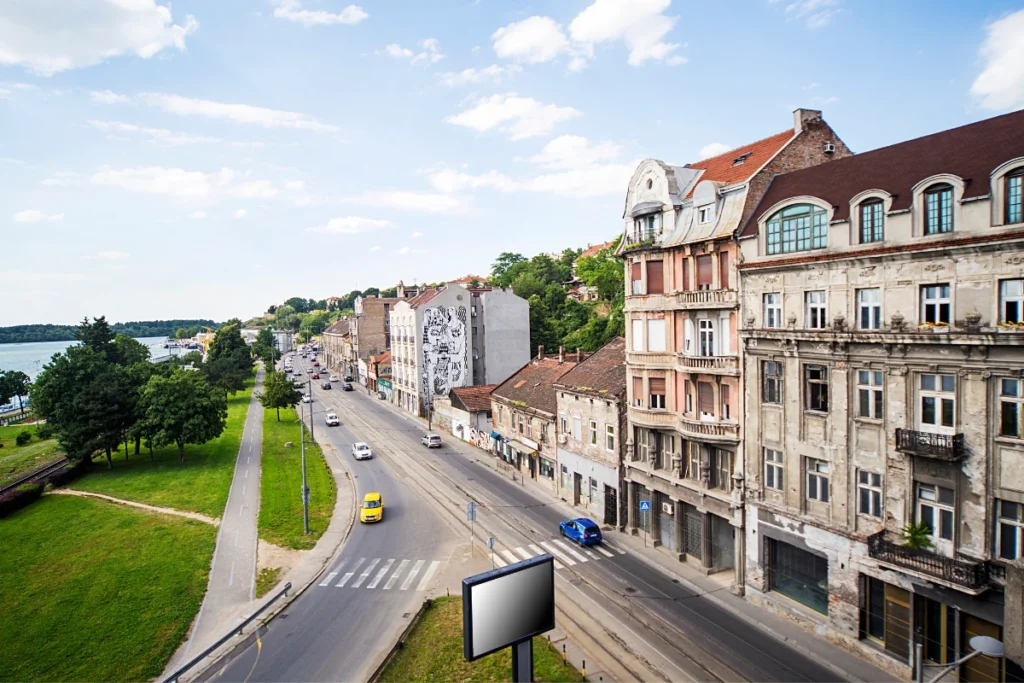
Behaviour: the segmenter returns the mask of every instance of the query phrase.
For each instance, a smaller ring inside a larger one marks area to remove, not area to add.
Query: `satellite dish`
[[[1004,647],[1002,642],[989,636],[980,635],[972,637],[968,642],[972,649],[985,656],[1000,658],[1004,657]]]

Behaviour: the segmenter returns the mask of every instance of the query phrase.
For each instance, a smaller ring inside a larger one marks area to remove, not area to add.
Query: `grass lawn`
[[[146,513],[99,501],[65,496],[48,496],[0,522],[0,577],[0,634],[0,681],[117,681],[146,680],[157,676],[183,639],[204,597],[217,528],[199,522]]]
[[[275,588],[280,576],[281,570],[280,566],[273,568],[264,568],[260,570],[257,576],[255,590],[256,599],[262,597],[268,593],[271,589]]]
[[[254,382],[249,379],[246,389],[228,397],[228,414],[226,428],[219,438],[202,445],[185,447],[185,463],[180,463],[176,446],[155,450],[155,461],[151,461],[147,450],[143,447],[139,455],[130,454],[129,461],[125,463],[123,449],[113,456],[113,470],[107,470],[105,459],[97,459],[91,472],[74,483],[70,488],[104,494],[118,498],[164,507],[198,512],[217,518],[223,514],[240,446],[242,432]]]
[[[281,409],[281,422],[277,421],[276,410],[264,410],[261,492],[258,532],[260,538],[281,547],[303,550],[312,548],[329,525],[336,499],[335,480],[318,445],[306,443],[307,484],[310,489],[309,516],[310,535],[304,535],[301,490],[302,480],[300,434],[297,414],[293,408]],[[294,443],[290,448],[283,445],[288,441]]]
[[[4,484],[23,474],[64,457],[55,439],[41,441],[34,437],[26,446],[17,446],[15,442],[16,436],[23,431],[27,430],[35,434],[37,424],[0,427],[0,484]]]
[[[462,617],[462,599],[457,597],[435,599],[413,631],[403,648],[382,673],[380,680],[385,683],[390,682],[401,683],[413,681],[480,682],[486,681],[505,682],[511,679],[511,654],[508,648],[471,663],[465,661],[463,654]],[[534,642],[534,680],[541,682],[575,682],[584,680],[581,674],[572,665],[563,665],[560,652],[543,637],[535,637]]]

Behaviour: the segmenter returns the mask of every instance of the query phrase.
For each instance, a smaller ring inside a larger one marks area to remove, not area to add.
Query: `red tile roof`
[[[347,320],[339,320],[333,324],[324,331],[325,334],[345,334],[348,330],[349,324]]]
[[[622,399],[626,392],[625,341],[624,337],[616,337],[610,341],[556,381],[555,386],[583,393],[595,394]]]
[[[483,412],[491,410],[491,394],[497,385],[487,385],[453,388],[451,392],[465,408],[468,412]]]
[[[415,308],[432,300],[437,294],[441,292],[443,288],[427,288],[416,296],[406,300],[409,305]]]
[[[475,280],[482,284],[486,282],[486,278],[484,277],[472,275],[467,275],[467,276],[460,278],[452,280],[448,283],[453,284],[468,284]]]
[[[563,362],[559,362],[559,358],[557,354],[546,356],[538,361],[536,357],[492,391],[492,396],[511,402],[520,402],[531,408],[554,415],[557,410],[556,392],[554,386],[555,381],[576,366],[575,355],[566,355]]]
[[[687,164],[688,168],[704,170],[698,181],[708,180],[720,182],[727,186],[748,180],[767,162],[775,156],[795,135],[793,128],[737,148],[716,156]],[[735,164],[737,158],[750,153],[743,163]],[[692,196],[692,187],[687,197]]]
[[[612,247],[616,241],[611,239],[611,241],[604,243],[593,245],[584,250],[577,258],[577,260],[588,257],[594,256],[601,250]]]
[[[390,350],[375,356],[371,356],[371,360],[376,363],[387,362],[391,360],[391,352]]]

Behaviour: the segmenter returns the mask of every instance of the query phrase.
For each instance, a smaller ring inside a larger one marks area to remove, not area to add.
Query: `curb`
[[[386,668],[403,648],[411,633],[421,620],[426,612],[433,604],[433,599],[427,598],[402,632],[396,642],[380,664],[373,672],[368,679],[369,683],[377,683]]]

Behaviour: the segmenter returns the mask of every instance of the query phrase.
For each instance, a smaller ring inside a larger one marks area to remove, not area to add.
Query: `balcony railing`
[[[734,356],[693,356],[682,354],[678,354],[678,361],[680,366],[689,370],[719,372],[738,372],[739,368],[738,363],[738,359]]]
[[[674,368],[676,364],[676,358],[674,353],[670,352],[627,352],[626,356],[627,364],[632,365],[639,365],[651,367],[658,367],[668,369]]]
[[[896,451],[929,457],[940,460],[951,462],[961,461],[967,456],[964,434],[947,435],[897,428],[895,433],[896,439]]]
[[[626,233],[623,239],[623,247],[626,249],[654,244],[656,240],[662,233],[658,231],[644,230]]]
[[[984,590],[990,584],[990,564],[985,561],[975,561],[946,557],[929,551],[910,548],[893,542],[885,538],[885,531],[880,531],[867,538],[868,552],[870,557],[879,561],[937,579],[973,592]]]
[[[686,308],[693,308],[723,306],[734,306],[737,302],[737,295],[735,290],[727,289],[718,289],[716,290],[693,290],[677,292],[675,295],[677,304]]]
[[[671,428],[675,423],[676,415],[673,411],[655,409],[655,410],[648,409],[644,407],[629,406],[629,417],[631,421],[642,426],[653,427],[662,427]]]
[[[738,440],[739,436],[739,427],[738,423],[715,421],[708,421],[691,419],[681,415],[679,419],[682,431],[694,436],[699,437],[724,440]]]

